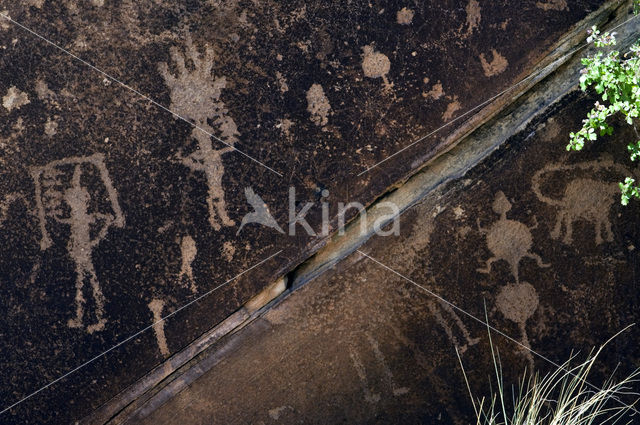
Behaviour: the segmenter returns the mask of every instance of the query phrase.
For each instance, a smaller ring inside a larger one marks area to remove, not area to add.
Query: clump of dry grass
[[[517,388],[512,387],[509,396],[503,382],[501,365],[499,355],[494,347],[489,334],[493,362],[497,383],[497,390],[488,402],[484,397],[475,401],[468,382],[466,372],[462,369],[466,384],[470,394],[477,419],[477,425],[572,425],[613,424],[623,421],[627,424],[640,420],[632,415],[640,415],[634,407],[638,394],[632,391],[632,386],[638,382],[639,370],[635,371],[620,381],[614,380],[613,374],[599,388],[590,384],[587,379],[599,355],[610,340],[596,351],[592,349],[586,361],[573,365],[576,359],[575,355],[552,372],[543,376],[537,373],[527,375],[521,380]],[[635,398],[631,404],[624,403],[620,398],[622,396]],[[462,362],[458,354],[461,367]]]

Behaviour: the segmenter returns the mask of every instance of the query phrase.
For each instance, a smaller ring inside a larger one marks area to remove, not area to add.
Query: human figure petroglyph
[[[44,166],[31,168],[31,174],[35,185],[36,203],[41,233],[40,248],[44,251],[53,244],[47,228],[47,219],[51,218],[55,221],[69,226],[70,234],[67,246],[67,252],[74,262],[76,275],[75,317],[67,322],[69,327],[78,328],[83,326],[86,301],[83,294],[84,286],[88,283],[92,293],[95,306],[96,323],[86,327],[89,333],[103,329],[106,322],[104,315],[105,300],[94,268],[92,256],[94,248],[104,239],[111,227],[123,228],[125,221],[117,199],[117,194],[113,186],[104,163],[104,157],[100,153],[85,157],[74,157],[52,162]],[[82,183],[82,177],[88,168],[98,172],[98,176],[106,191],[110,212],[92,211],[91,202],[93,198],[98,198],[97,194],[93,196]]]
[[[578,220],[582,219],[591,223],[594,228],[596,245],[614,240],[609,215],[619,189],[618,184],[589,178],[576,178],[567,183],[561,199],[555,199],[544,193],[541,187],[544,181],[544,177],[552,173],[560,173],[567,174],[576,170],[588,170],[594,172],[605,170],[609,170],[625,175],[631,174],[626,168],[614,163],[612,159],[598,160],[571,165],[552,164],[537,171],[532,178],[532,189],[539,200],[558,209],[555,225],[549,235],[554,239],[560,239],[562,235],[562,228],[566,229],[562,241],[566,244],[573,244],[573,224]]]
[[[189,235],[187,235],[182,238],[180,246],[181,246],[181,269],[179,273],[178,279],[181,283],[186,278],[190,284],[190,288],[193,293],[197,292],[192,266],[192,264],[197,255],[197,248],[195,240]]]
[[[519,329],[521,334],[522,352],[526,357],[532,371],[534,367],[534,362],[526,328],[526,323],[534,314],[538,307],[539,303],[538,295],[534,287],[530,284],[526,282],[511,284],[505,286],[501,289],[496,298],[496,305],[498,309],[504,317],[518,324]]]
[[[486,273],[490,273],[492,265],[495,261],[504,260],[509,264],[513,276],[519,283],[519,264],[522,259],[527,257],[535,260],[539,267],[549,267],[549,264],[545,264],[539,255],[530,252],[533,242],[531,231],[537,227],[537,222],[532,227],[528,227],[523,223],[513,220],[507,218],[507,212],[511,210],[512,205],[501,190],[496,195],[493,205],[493,211],[500,215],[500,219],[487,229],[482,228],[478,219],[477,223],[479,231],[485,235],[487,245],[493,256],[486,261],[485,268],[478,269],[479,272]]]
[[[205,52],[201,55],[188,36],[186,43],[186,52],[183,56],[176,47],[171,49],[171,56],[178,70],[177,77],[171,73],[166,63],[159,64],[159,70],[170,90],[171,108],[179,115],[193,122],[196,126],[190,135],[197,141],[197,150],[189,155],[179,154],[178,160],[193,171],[205,174],[208,187],[207,203],[209,214],[209,223],[216,232],[223,226],[235,225],[227,213],[222,182],[224,171],[222,155],[233,150],[239,134],[234,120],[230,117],[224,103],[220,101],[221,92],[227,85],[225,77],[214,78],[211,74],[214,58],[213,50],[206,45]],[[214,150],[210,134],[214,134],[216,130],[209,123],[210,118],[221,138],[214,136],[219,142],[223,141],[227,146]],[[190,60],[194,66],[193,70],[187,69],[185,60]]]

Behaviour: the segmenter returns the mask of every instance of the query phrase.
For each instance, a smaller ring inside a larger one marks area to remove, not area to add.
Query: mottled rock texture
[[[466,125],[463,119],[366,173],[358,174],[528,75],[562,35],[602,1],[505,1],[486,3],[478,1],[379,2],[167,1],[98,0],[92,1],[0,0],[0,12],[20,24],[0,18],[0,310],[5,317],[0,327],[0,397],[2,410],[149,326],[145,332],[3,414],[2,423],[68,423],[88,414],[225,318],[322,244],[320,200],[329,200],[333,228],[338,202],[358,201],[365,205],[448,146],[447,134]],[[605,218],[590,208],[580,211],[558,200],[580,197],[579,181],[563,195],[548,192],[545,178],[540,177],[540,198],[561,224],[551,229],[564,244],[578,240],[576,216],[598,224],[592,238],[598,247],[608,246],[616,234]],[[288,231],[290,187],[295,188],[298,205],[315,202],[307,217],[317,235],[309,236],[300,225],[295,237],[279,233],[276,228],[250,224],[239,230],[244,215],[252,211],[248,193],[259,195],[281,228]],[[488,212],[481,224],[491,235],[491,223],[512,221],[521,207],[503,187],[507,202],[501,202],[504,213]],[[277,256],[161,323],[157,320],[281,250]],[[510,264],[524,273],[533,255],[550,262],[533,242],[520,261],[510,253]],[[505,243],[497,241],[491,256],[499,258]],[[118,82],[72,57],[70,53],[104,71]],[[20,26],[25,26],[68,52],[56,48]],[[490,269],[502,273],[499,262]],[[149,100],[171,109],[176,116]]]

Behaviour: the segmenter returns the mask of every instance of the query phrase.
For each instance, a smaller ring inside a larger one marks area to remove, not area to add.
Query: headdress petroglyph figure
[[[36,207],[41,234],[40,247],[43,252],[53,244],[47,227],[50,220],[67,225],[71,228],[67,246],[67,252],[74,262],[76,275],[76,306],[75,317],[68,322],[70,327],[83,327],[86,301],[83,294],[84,286],[89,283],[95,307],[95,323],[86,327],[89,333],[103,329],[106,322],[104,315],[105,300],[93,264],[93,250],[106,236],[111,227],[123,228],[125,221],[117,199],[117,194],[113,186],[104,163],[104,157],[100,153],[85,157],[73,157],[51,162],[44,166],[31,167],[31,173],[35,186]],[[91,175],[98,178],[103,187],[88,188],[83,180],[84,175]],[[101,191],[106,192],[106,203],[102,202]]]

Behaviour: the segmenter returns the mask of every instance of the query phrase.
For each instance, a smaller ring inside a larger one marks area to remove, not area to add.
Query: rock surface
[[[302,2],[93,0],[88,2],[33,0],[20,2],[0,0],[0,242],[0,309],[6,318],[0,325],[0,395],[3,423],[67,423],[84,417],[224,319],[323,244],[329,230],[335,229],[338,202],[367,204],[447,147],[447,135],[473,123],[470,115],[362,174],[369,168],[520,80],[532,71],[562,35],[603,1],[524,2],[428,1],[418,6],[404,2]],[[541,176],[539,199],[559,215],[558,239],[570,244],[580,236],[570,230],[576,216],[598,224],[593,239],[598,247],[608,246],[616,234],[589,204],[579,211],[557,201],[562,194],[549,194]],[[515,220],[520,207],[506,189],[502,189],[511,209],[482,218],[486,231]],[[293,237],[289,233],[291,187],[296,191],[296,212],[312,201],[307,218],[312,236],[299,224]],[[524,273],[533,255],[549,262],[532,241],[531,249],[510,256],[510,265]],[[595,190],[586,176],[567,187],[566,200],[579,199],[585,186]],[[257,209],[266,208],[273,220],[256,224],[242,220]],[[499,259],[510,243],[496,238],[491,255]],[[322,201],[329,203],[330,228],[322,231]],[[534,223],[526,221],[518,232],[525,240]],[[184,309],[180,308],[211,291],[215,292]]]
[[[526,367],[546,373],[578,351],[580,359],[622,329],[639,320],[637,278],[640,268],[638,253],[640,204],[622,208],[617,193],[609,191],[622,176],[635,171],[627,161],[623,143],[633,132],[623,132],[581,153],[561,153],[569,131],[581,123],[578,118],[590,103],[575,95],[519,134],[465,176],[429,196],[402,216],[400,236],[375,237],[328,273],[309,283],[236,335],[219,344],[192,372],[200,371],[201,376],[187,376],[181,392],[168,387],[130,417],[143,424],[242,424],[357,423],[456,424],[475,423],[472,407],[454,348],[458,348],[475,397],[489,397],[495,384],[489,340],[484,318],[504,336],[492,331],[493,347],[499,351],[506,385],[516,384]],[[613,372],[620,379],[635,368],[640,360],[637,325],[623,333],[603,351],[589,380],[598,387]],[[597,189],[578,191],[584,199],[574,204],[572,187],[588,185]]]

